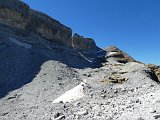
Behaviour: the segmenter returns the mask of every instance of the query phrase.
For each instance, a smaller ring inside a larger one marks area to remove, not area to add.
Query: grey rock
[[[136,120],[146,120],[144,119],[141,117],[140,117]]]
[[[87,77],[92,77],[92,75],[90,74],[88,74]]]
[[[160,115],[155,115],[153,116],[155,119],[159,119],[160,117]]]
[[[54,119],[59,120],[66,118],[65,117],[63,113],[58,113],[60,112],[56,113],[54,116]]]
[[[10,113],[8,112],[3,112],[5,113],[0,113],[0,116],[4,116]]]

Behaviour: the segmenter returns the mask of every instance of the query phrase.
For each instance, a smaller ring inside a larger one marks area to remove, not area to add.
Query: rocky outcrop
[[[93,39],[89,38],[83,38],[85,37],[78,35],[76,32],[73,36],[72,41],[72,46],[77,49],[90,49],[96,47],[96,45]]]
[[[18,0],[1,0],[0,3],[0,23],[3,24],[23,30],[28,34],[32,33],[40,36],[47,40],[72,48],[74,42],[74,48],[84,50],[96,47],[95,43],[93,39],[85,38],[82,37],[76,34],[75,34],[72,39],[72,32],[71,28],[65,26],[56,20],[40,12],[30,9],[30,7],[26,4]]]
[[[106,48],[107,55],[107,59],[111,59],[110,58],[118,62],[123,63],[131,62],[135,62],[135,60],[130,56],[118,48],[114,46],[109,46],[111,47]]]
[[[154,71],[160,81],[160,66],[157,66],[153,64],[147,64],[146,66],[152,70],[153,71]]]
[[[29,12],[29,6],[24,3],[21,2],[17,0],[0,0],[0,23],[9,25],[10,26],[16,27],[21,29],[25,29],[27,25],[28,19],[27,19]]]

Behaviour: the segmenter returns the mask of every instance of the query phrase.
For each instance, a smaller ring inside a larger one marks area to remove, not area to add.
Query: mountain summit
[[[126,53],[115,46],[111,46],[104,49],[98,47],[92,38],[86,38],[76,33],[73,36],[72,29],[62,24],[56,20],[43,13],[33,10],[26,4],[18,0],[0,0],[0,81],[0,120],[149,120],[160,119],[160,84],[160,67],[152,64],[147,65],[136,60]]]

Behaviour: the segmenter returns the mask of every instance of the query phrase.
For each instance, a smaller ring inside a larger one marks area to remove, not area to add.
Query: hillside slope
[[[159,67],[157,66],[144,64],[135,60],[129,55],[116,47],[111,46],[104,50],[96,46],[94,40],[90,38],[84,38],[83,36],[76,34],[72,35],[72,29],[62,24],[49,16],[31,9],[28,5],[18,0],[0,0],[0,81],[0,120],[149,120],[160,119],[160,104]]]

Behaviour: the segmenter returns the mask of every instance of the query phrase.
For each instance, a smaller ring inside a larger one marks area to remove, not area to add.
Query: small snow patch
[[[94,62],[90,60],[86,57],[80,52],[79,53],[81,57],[82,57],[89,62],[91,63]]]
[[[84,83],[83,82],[81,83],[72,89],[67,91],[62,95],[58,98],[53,101],[53,103],[57,103],[61,102],[65,103],[66,102],[71,102],[81,98],[85,96],[84,93],[83,89]]]
[[[107,56],[110,56],[116,54],[118,52],[109,52],[108,51]]]
[[[10,41],[15,44],[19,46],[24,47],[28,49],[32,48],[32,45],[21,42],[13,38],[10,38]]]

